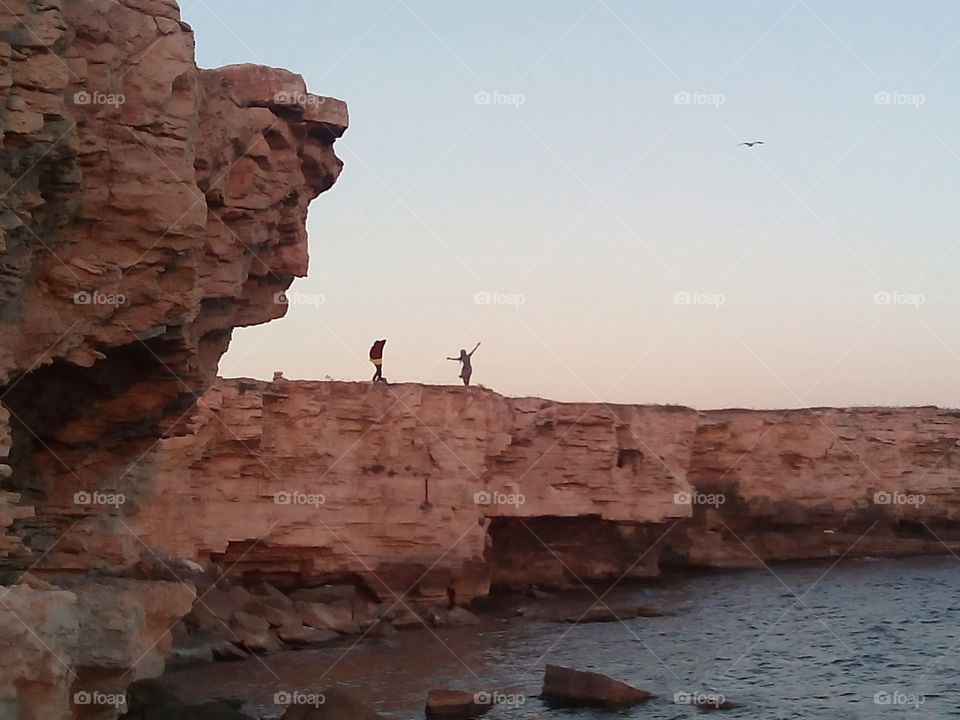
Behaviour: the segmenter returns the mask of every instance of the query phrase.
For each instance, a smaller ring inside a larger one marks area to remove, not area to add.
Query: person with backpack
[[[383,350],[387,339],[375,340],[369,351],[370,362],[375,366],[375,372],[372,379],[372,383],[377,381],[386,382],[382,375],[382,368]]]

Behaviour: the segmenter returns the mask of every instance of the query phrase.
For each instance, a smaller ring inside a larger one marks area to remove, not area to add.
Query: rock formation
[[[159,437],[183,431],[181,420],[211,383],[234,327],[263,322],[285,314],[283,291],[307,269],[305,222],[308,202],[333,184],[342,168],[331,147],[348,125],[343,102],[308,94],[301,76],[252,65],[199,71],[194,60],[194,39],[174,0],[8,0],[0,6],[0,348],[0,554],[5,582],[14,582],[26,568],[69,590],[0,587],[0,642],[18,649],[0,660],[0,715],[24,718],[111,717],[114,707],[63,705],[92,680],[111,687],[160,669],[142,642],[162,648],[165,630],[191,603],[156,579],[158,563],[148,548],[126,529],[121,507],[142,495],[130,473]],[[89,637],[91,613],[122,613],[104,637]],[[97,590],[114,575],[138,576],[142,582],[107,591]]]
[[[485,389],[414,385],[223,379],[202,398],[189,423],[191,433],[161,441],[150,460],[135,471],[149,501],[124,507],[128,524],[151,546],[218,567],[240,581],[266,580],[287,588],[333,581],[363,584],[385,601],[408,591],[413,598],[440,603],[470,601],[496,584],[576,585],[585,581],[656,575],[662,565],[751,566],[770,561],[827,557],[948,552],[943,542],[957,541],[956,521],[960,516],[960,412],[932,408],[697,411],[681,407],[569,404],[531,398],[506,398]]]

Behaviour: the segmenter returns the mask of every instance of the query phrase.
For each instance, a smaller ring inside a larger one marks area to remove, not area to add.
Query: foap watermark
[[[73,497],[74,504],[80,506],[111,506],[117,508],[126,503],[126,498],[123,493],[115,491],[105,491],[97,490],[89,491],[83,490],[75,493]]]
[[[684,105],[707,106],[717,109],[726,103],[726,98],[724,94],[718,93],[711,93],[700,91],[690,91],[684,90],[673,93],[673,102],[677,105]]]
[[[281,707],[306,706],[319,707],[325,703],[325,695],[322,693],[297,690],[282,690],[274,693],[274,704]]]
[[[317,508],[325,504],[325,495],[317,493],[306,493],[298,491],[280,491],[274,494],[273,499],[274,503],[278,505],[301,506],[311,506]]]
[[[275,304],[288,305],[301,305],[317,307],[326,304],[326,298],[324,294],[300,292],[288,290],[275,293],[273,299]]]
[[[719,293],[710,293],[698,291],[684,291],[676,291],[673,296],[674,305],[691,305],[712,307],[718,309],[726,303],[726,295]]]
[[[873,104],[880,105],[907,106],[918,108],[926,103],[926,98],[924,94],[918,93],[910,93],[898,91],[876,91],[873,96]]]
[[[323,105],[329,98],[298,91],[279,91],[274,94],[273,100],[276,105],[297,106],[303,107]]]
[[[496,291],[478,291],[473,296],[475,305],[487,305],[510,306],[517,308],[527,303],[525,295],[517,293],[511,293]]]
[[[897,690],[890,691],[886,690],[880,690],[875,693],[873,697],[874,704],[888,706],[907,706],[916,709],[925,703],[925,695],[921,693],[905,692]]]
[[[897,491],[879,491],[874,494],[873,499],[875,505],[904,505],[918,507],[925,504],[926,500],[925,495],[917,493],[908,493]]]
[[[96,91],[92,91],[83,90],[75,93],[73,97],[74,104],[80,106],[109,106],[118,107],[125,103],[125,95],[117,93],[107,93]]]
[[[921,293],[914,293],[899,291],[878,291],[873,295],[873,300],[876,305],[887,306],[907,306],[917,309],[926,303],[926,296]]]
[[[119,293],[105,293],[98,291],[79,291],[73,295],[73,303],[77,305],[117,306],[124,305],[127,301],[126,295]]]
[[[510,505],[516,507],[525,504],[525,496],[520,493],[506,493],[495,490],[482,490],[475,492],[473,498],[475,504],[483,506],[500,505]]]
[[[675,505],[700,505],[718,507],[725,504],[725,495],[721,493],[703,493],[696,491],[681,491],[674,493],[673,499]]]
[[[76,691],[73,696],[73,701],[74,705],[111,707],[119,709],[125,709],[127,704],[126,693],[106,693],[98,690],[86,691]]]
[[[519,693],[505,693],[498,691],[490,691],[482,690],[474,694],[474,704],[484,706],[501,706],[510,709],[516,709],[522,707],[526,701],[526,695]]]
[[[520,93],[506,93],[498,91],[491,91],[481,90],[474,93],[473,99],[474,105],[495,105],[510,106],[517,108],[526,103],[526,96]]]
[[[686,705],[694,705],[700,707],[711,707],[718,708],[726,704],[726,697],[721,693],[697,691],[679,691],[674,694],[673,700],[675,704]]]

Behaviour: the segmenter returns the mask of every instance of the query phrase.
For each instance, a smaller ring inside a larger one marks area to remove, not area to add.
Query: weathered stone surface
[[[328,630],[322,630],[306,626],[298,622],[282,626],[277,629],[277,636],[285,643],[293,647],[307,646],[326,643],[337,639],[341,636],[334,631]]]
[[[359,383],[222,380],[203,397],[189,423],[193,434],[162,441],[153,462],[157,498],[133,520],[137,533],[172,552],[229,568],[236,577],[269,578],[287,587],[356,575],[387,604],[409,591],[414,599],[440,604],[464,603],[487,592],[490,584],[559,586],[657,574],[661,565],[734,566],[819,557],[948,552],[938,539],[960,540],[954,521],[960,518],[960,412],[932,408],[700,412],[686,408],[565,404],[527,398],[510,399],[483,389]],[[878,492],[923,493],[924,504],[879,504],[874,497]],[[171,521],[184,515],[194,519],[186,533]],[[301,597],[331,589],[295,590]]]
[[[537,399],[508,399],[485,390],[396,385],[385,388],[356,383],[222,381],[204,397],[189,423],[195,434],[162,441],[151,464],[157,497],[130,522],[148,543],[190,558],[216,562],[237,577],[268,578],[283,586],[310,585],[325,579],[355,574],[385,603],[407,592],[434,603],[465,602],[488,591],[490,583],[543,578],[556,584],[575,582],[571,572],[586,578],[655,574],[657,554],[643,555],[672,516],[691,516],[690,507],[674,505],[674,493],[690,489],[682,475],[692,446],[698,414],[689,409],[563,405]],[[593,518],[606,534],[584,527],[594,543],[588,555],[570,527],[533,527],[541,516],[563,519]],[[504,532],[520,535],[510,555],[490,532],[498,519],[511,522]],[[176,517],[192,517],[190,528],[174,527]],[[214,489],[208,481],[212,474],[221,479]],[[549,553],[533,533],[552,545]],[[669,460],[664,464],[644,443]]]
[[[324,630],[349,631],[353,629],[354,623],[349,609],[318,603],[298,601],[295,605],[295,610],[303,624],[318,629]]]
[[[0,587],[0,713],[1,718],[32,718],[36,720],[59,720],[70,717],[72,709],[70,687],[77,675],[71,660],[76,652],[79,635],[79,615],[76,596],[73,592],[34,590],[25,586]]]
[[[548,664],[545,668],[542,696],[550,705],[558,707],[577,707],[582,706],[605,707],[625,707],[643,702],[655,696],[651,694],[599,673],[577,670]]]
[[[481,716],[492,707],[492,702],[487,701],[479,702],[485,699],[479,694],[447,689],[429,690],[426,702],[425,711],[427,717],[452,718],[467,720]]]
[[[151,487],[134,481],[129,472],[159,436],[186,431],[180,423],[196,397],[210,385],[233,328],[283,316],[287,306],[278,295],[307,270],[305,222],[308,203],[334,182],[342,166],[331,146],[346,127],[346,108],[340,101],[309,95],[298,81],[297,109],[258,101],[289,86],[292,74],[251,66],[199,71],[194,61],[193,34],[173,0],[102,0],[79,2],[13,0],[0,6],[0,398],[0,570],[31,569],[41,579],[68,578],[77,595],[73,618],[103,619],[105,629],[93,630],[81,623],[80,654],[62,653],[68,668],[62,673],[24,636],[0,664],[0,708],[22,718],[69,717],[62,705],[72,672],[78,674],[75,691],[100,673],[110,681],[137,648],[145,654],[125,679],[159,671],[166,642],[153,622],[181,605],[171,590],[141,595],[133,587],[77,581],[89,572],[175,579],[181,568],[152,562],[156,575],[143,571],[152,552],[122,521],[150,498]],[[64,603],[57,590],[34,600],[37,609]],[[104,491],[124,501],[108,504],[83,500]],[[30,682],[16,681],[23,668],[38,671],[49,668]],[[9,609],[0,606],[0,626],[13,628]],[[152,652],[140,644],[147,636],[161,641]]]

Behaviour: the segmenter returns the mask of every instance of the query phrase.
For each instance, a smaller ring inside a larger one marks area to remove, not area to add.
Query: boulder
[[[243,629],[247,631],[256,633],[268,631],[271,624],[264,618],[242,610],[238,610],[233,614],[232,626],[234,630]]]
[[[223,641],[215,643],[210,643],[211,654],[215,660],[224,661],[241,660],[249,657],[249,653],[230,641]]]
[[[123,716],[127,720],[250,720],[249,716],[245,715],[239,711],[239,703],[228,700],[217,700],[198,705],[187,705],[171,690],[158,680],[146,679],[134,682],[127,691],[127,713]]]
[[[272,627],[281,627],[300,623],[299,615],[294,610],[293,606],[288,610],[273,606],[265,605],[262,612],[261,617]]]
[[[263,582],[253,587],[252,592],[260,601],[269,606],[293,612],[294,606],[294,600],[293,600],[269,583]]]
[[[480,624],[482,622],[480,618],[465,608],[459,606],[450,609],[447,614],[445,624],[453,626],[467,626]]]
[[[256,599],[250,592],[239,586],[233,586],[226,589],[213,588],[199,598],[194,609],[206,608],[218,618],[226,622],[231,620],[235,612],[244,608],[247,604]]]
[[[196,664],[204,664],[214,661],[213,647],[207,643],[192,644],[176,645],[172,647],[166,659],[166,667],[177,667]]]
[[[325,702],[317,706],[309,705],[290,706],[283,715],[281,720],[383,720],[384,716],[375,712],[364,704],[353,692],[339,688],[324,690]]]
[[[258,631],[249,629],[241,626],[236,626],[233,631],[235,635],[235,642],[240,645],[243,649],[255,654],[260,654],[277,651],[281,646],[276,636],[267,629]]]
[[[548,664],[545,669],[542,697],[549,705],[557,707],[625,707],[643,702],[655,696],[649,693],[599,673],[584,671]]]
[[[339,634],[331,630],[321,630],[303,625],[297,620],[297,622],[279,627],[276,632],[279,639],[288,645],[295,647],[314,645],[333,641],[339,638]]]
[[[454,718],[460,720],[465,720],[478,717],[488,711],[492,705],[489,695],[485,693],[471,693],[463,691],[445,689],[429,690],[425,710],[427,717],[446,718]]]
[[[334,630],[345,632],[355,629],[351,612],[347,608],[306,601],[296,601],[295,606],[296,613],[303,624],[319,629]]]
[[[360,626],[361,631],[369,637],[380,637],[396,633],[396,628],[388,622],[381,620],[375,620],[362,623]]]
[[[340,601],[345,601],[351,604],[357,597],[357,590],[355,586],[351,585],[326,585],[312,588],[300,588],[291,592],[289,596],[293,601],[300,601],[320,603],[334,603]]]
[[[662,617],[664,613],[652,608],[640,606],[628,608],[610,608],[604,605],[592,606],[586,613],[580,613],[568,616],[563,619],[566,623],[594,623],[615,622],[638,618]]]
[[[421,628],[425,622],[414,612],[408,608],[403,608],[391,621],[393,626],[397,629],[401,630]]]

